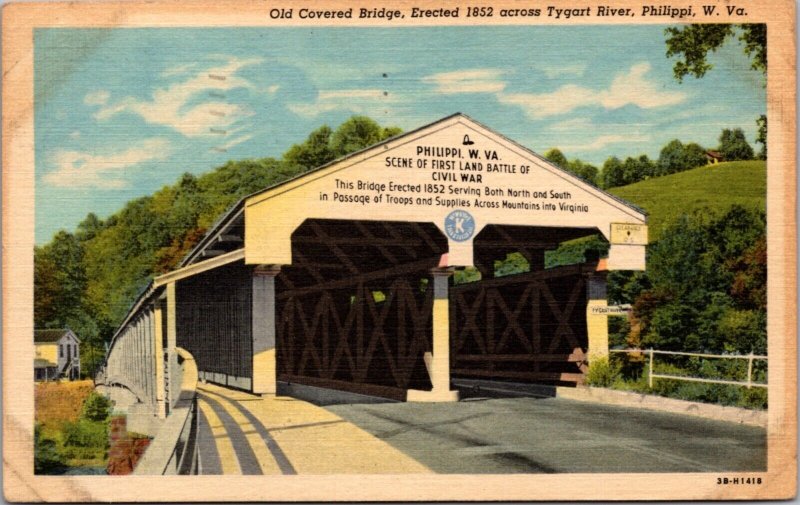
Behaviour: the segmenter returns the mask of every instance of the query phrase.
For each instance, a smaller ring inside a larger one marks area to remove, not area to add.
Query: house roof
[[[713,158],[721,159],[723,158],[722,154],[718,151],[712,150],[707,150],[706,153],[709,156]]]
[[[34,361],[34,368],[53,368],[57,367],[57,364],[51,362],[45,359],[41,359],[35,358]]]
[[[74,333],[68,329],[42,329],[38,330],[34,330],[34,343],[56,343],[67,333],[71,334],[76,340],[80,341]]]

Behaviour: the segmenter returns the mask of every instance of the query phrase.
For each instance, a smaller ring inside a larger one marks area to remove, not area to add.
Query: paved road
[[[513,398],[475,400],[444,404],[417,404],[407,403],[328,406],[328,410],[362,428],[438,473],[545,473],[568,472],[687,472],[762,471],[766,469],[766,431],[760,428],[671,414],[560,399]]]

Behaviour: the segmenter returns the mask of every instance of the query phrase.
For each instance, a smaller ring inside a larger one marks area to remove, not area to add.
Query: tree
[[[650,160],[648,156],[643,154],[637,158],[628,157],[622,165],[622,174],[623,184],[630,184],[641,181],[653,175],[655,171],[655,164]]]
[[[593,185],[598,185],[598,168],[592,165],[583,162],[579,159],[568,160],[564,154],[557,148],[553,148],[544,153],[544,157],[549,161],[555,165],[574,174]]]
[[[767,160],[767,119],[766,115],[761,115],[757,121],[758,131],[756,141],[756,143],[760,143],[762,146],[758,156],[760,159]]]
[[[319,167],[331,161],[336,157],[330,145],[332,130],[326,125],[324,125],[313,131],[303,143],[293,145],[283,156],[284,160],[298,165],[308,169]]]
[[[682,217],[664,231],[658,241],[649,247],[646,281],[625,287],[641,289],[634,302],[631,332],[644,345],[659,349],[748,353],[766,351],[766,218],[763,212],[734,205],[721,216],[709,216],[706,212]],[[608,291],[621,297],[622,288],[615,288]],[[625,278],[610,277],[611,281],[618,282]],[[623,296],[630,297],[635,295],[629,291]]]
[[[707,61],[707,53],[716,51],[730,38],[735,37],[738,33],[738,40],[744,43],[744,53],[751,58],[751,67],[765,74],[767,70],[766,31],[766,24],[690,24],[679,27],[669,27],[665,29],[667,52],[667,57],[678,56],[678,60],[674,65],[673,70],[675,78],[681,82],[686,75],[692,75],[698,78],[703,77],[714,66]]]
[[[706,164],[705,150],[696,143],[692,143],[685,145],[676,138],[664,146],[661,150],[657,164],[656,173],[658,176],[676,173]]]
[[[300,166],[306,169],[312,169],[327,164],[335,159],[360,150],[399,134],[403,131],[397,127],[387,127],[383,128],[373,120],[365,116],[352,116],[334,131],[326,125],[314,130],[303,143],[293,145],[283,156],[284,160],[292,164]]]
[[[732,130],[728,129],[724,129],[721,134],[719,140],[720,144],[718,149],[723,157],[726,161],[745,160],[750,160],[754,158],[753,148],[749,145],[741,128],[737,128]]]
[[[625,181],[622,162],[616,156],[612,156],[605,161],[603,165],[602,172],[603,187],[607,189],[620,186],[625,185]]]
[[[365,148],[388,138],[396,133],[397,129],[383,129],[373,120],[365,116],[353,116],[338,127],[331,137],[330,142],[330,147],[335,157],[338,158]]]
[[[686,144],[684,148],[684,156],[685,170],[705,165],[707,162],[706,153],[706,149],[696,143],[692,143]]]
[[[557,148],[553,148],[544,153],[544,157],[549,161],[555,165],[561,168],[566,169],[568,168],[568,161],[565,155]]]
[[[86,275],[83,264],[83,247],[74,235],[62,230],[58,232],[47,245],[34,248],[34,322],[37,327],[63,327],[67,325],[70,318],[76,315],[81,309],[86,283]]]
[[[568,170],[587,182],[593,185],[597,185],[598,173],[597,167],[587,163],[582,162],[579,158],[569,161],[567,168]]]

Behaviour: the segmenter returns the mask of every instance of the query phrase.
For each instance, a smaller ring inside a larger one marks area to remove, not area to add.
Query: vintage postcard
[[[12,501],[455,501],[783,499],[796,495],[796,325],[795,6],[792,1],[453,1],[163,1],[6,3],[2,17],[3,470],[5,499]]]

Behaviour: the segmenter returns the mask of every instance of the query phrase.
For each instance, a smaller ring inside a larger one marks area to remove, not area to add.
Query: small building
[[[717,164],[725,160],[723,156],[719,151],[711,150],[707,150],[706,153],[707,164],[712,165]]]
[[[80,351],[79,347],[80,341],[76,335],[69,329],[43,329],[34,331],[35,354],[34,365],[34,378],[38,381],[45,381],[66,378],[72,381],[80,377]]]

